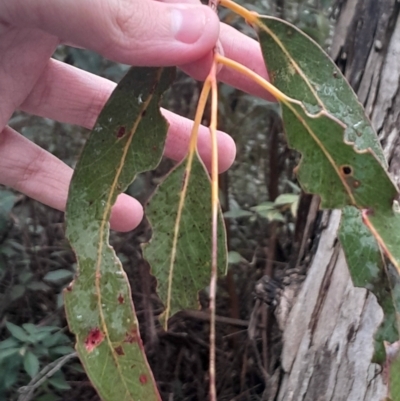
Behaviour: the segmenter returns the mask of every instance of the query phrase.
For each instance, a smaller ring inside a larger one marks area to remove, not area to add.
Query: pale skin
[[[21,110],[36,115],[92,129],[102,108],[115,87],[113,82],[52,59],[52,55],[57,45],[63,43],[92,50],[111,60],[135,66],[177,66],[196,79],[205,79],[210,68],[213,50],[217,43],[226,56],[245,65],[263,77],[268,78],[258,43],[220,22],[213,11],[196,0],[166,1],[144,0],[0,0],[0,183],[11,187],[47,205],[60,210],[65,209],[72,169],[60,160],[31,142],[9,127],[7,123],[15,110]],[[166,110],[161,111],[170,124],[165,149],[165,155],[175,160],[180,160],[186,155],[191,128],[191,121]],[[121,194],[112,210],[111,227],[119,231],[130,231],[139,224],[143,216],[142,206],[134,198]],[[233,71],[223,68],[218,75],[218,79],[253,94],[267,98],[267,94],[252,82]],[[235,158],[236,148],[231,136],[218,131],[219,168],[221,172],[229,168]],[[211,145],[208,129],[201,126],[198,147],[200,155],[207,166],[211,165]]]

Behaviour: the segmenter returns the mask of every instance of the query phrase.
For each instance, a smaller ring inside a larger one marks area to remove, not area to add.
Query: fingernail
[[[198,41],[204,31],[209,20],[209,16],[202,7],[184,7],[172,9],[172,27],[175,39],[186,44],[192,44]]]

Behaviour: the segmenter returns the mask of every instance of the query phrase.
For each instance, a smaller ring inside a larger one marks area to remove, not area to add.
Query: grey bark
[[[361,288],[354,288],[350,278],[343,252],[337,240],[337,232],[340,221],[340,211],[335,211],[324,215],[318,247],[309,266],[308,272],[285,322],[283,334],[283,350],[281,358],[283,373],[277,397],[278,401],[381,401],[385,399],[388,389],[381,366],[371,363],[374,347],[373,335],[382,321],[383,313],[374,295]],[[396,182],[400,182],[400,149],[399,145],[400,113],[400,32],[399,2],[395,0],[340,0],[338,6],[337,24],[331,48],[331,54],[357,93],[378,133],[390,166],[390,171]]]

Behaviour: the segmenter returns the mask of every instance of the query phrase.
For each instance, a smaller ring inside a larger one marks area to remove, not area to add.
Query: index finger
[[[0,23],[23,28],[37,28],[59,38],[63,42],[68,43],[97,52],[114,61],[137,66],[158,66],[177,65],[190,62],[203,56],[213,48],[218,38],[219,30],[218,16],[208,7],[200,4],[180,3],[167,3],[150,0],[0,0]]]

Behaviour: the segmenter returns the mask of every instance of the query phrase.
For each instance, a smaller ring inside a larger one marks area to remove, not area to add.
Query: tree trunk
[[[286,320],[283,333],[283,349],[281,358],[283,373],[277,397],[277,401],[383,401],[387,395],[388,387],[380,365],[371,363],[374,347],[373,335],[384,317],[374,295],[362,288],[355,288],[351,281],[343,252],[337,239],[337,232],[340,221],[340,211],[323,214],[322,222],[317,230],[319,239],[318,245],[308,269],[307,274]],[[399,2],[395,0],[338,0],[337,22],[330,54],[341,68],[363,104],[380,138],[390,166],[390,171],[396,182],[400,182],[400,139],[398,133],[400,125],[400,31]]]

